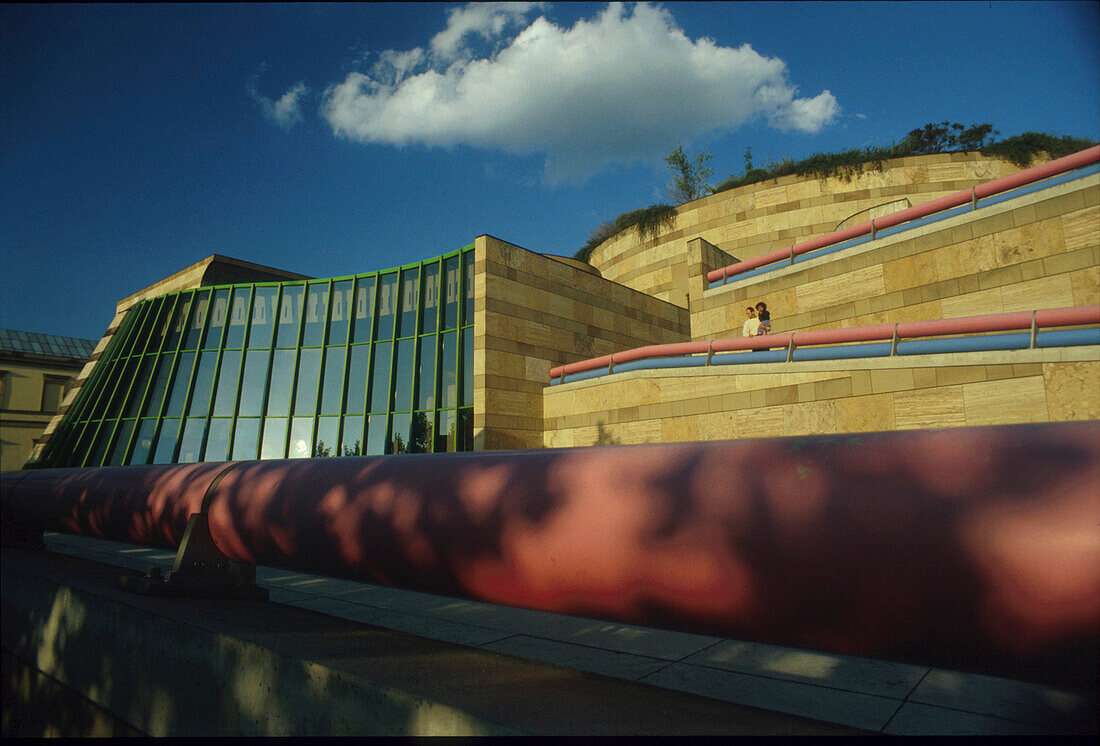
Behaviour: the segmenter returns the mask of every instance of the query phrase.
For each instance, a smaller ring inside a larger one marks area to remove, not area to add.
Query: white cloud
[[[259,93],[256,84],[257,75],[250,83],[248,89],[250,97],[260,105],[265,117],[283,129],[288,130],[296,124],[302,121],[301,102],[308,94],[309,90],[302,81],[293,86],[281,97],[275,101]]]
[[[449,12],[447,29],[432,38],[429,51],[385,52],[369,76],[355,71],[325,92],[321,112],[337,135],[366,143],[421,144],[432,146],[466,145],[518,154],[544,153],[549,179],[579,181],[611,165],[656,160],[678,142],[688,142],[709,131],[731,129],[759,116],[776,128],[816,132],[835,119],[841,108],[828,90],[806,99],[788,82],[785,62],[758,54],[747,44],[737,48],[723,47],[706,38],[692,41],[676,25],[668,10],[642,3],[629,10],[615,2],[593,19],[579,21],[571,28],[562,28],[542,17],[525,22],[533,6],[470,5]],[[495,42],[500,49],[480,56],[473,53],[469,40]]]

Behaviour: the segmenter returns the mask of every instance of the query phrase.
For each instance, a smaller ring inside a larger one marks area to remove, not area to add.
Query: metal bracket
[[[1037,311],[1033,311],[1030,335],[1030,342],[1029,349],[1037,349],[1037,334],[1038,330],[1037,321]]]
[[[268,600],[269,590],[256,585],[255,565],[230,559],[218,549],[210,533],[207,510],[214,491],[221,479],[239,464],[232,464],[214,479],[207,491],[199,513],[193,513],[189,518],[171,570],[167,576],[162,576],[160,567],[153,567],[142,577],[122,576],[119,583],[125,589],[146,595],[249,600]]]
[[[786,362],[789,363],[793,360],[793,354],[795,347],[795,336],[793,332],[791,335],[787,352]]]
[[[899,341],[898,328],[898,324],[895,324],[891,342],[891,349],[890,356],[896,356]]]

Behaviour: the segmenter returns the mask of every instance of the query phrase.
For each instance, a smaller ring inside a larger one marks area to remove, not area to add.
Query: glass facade
[[[469,450],[472,446],[473,246],[441,257],[386,271],[326,280],[231,285],[184,291],[146,300],[130,309],[35,466],[66,467],[432,452]]]

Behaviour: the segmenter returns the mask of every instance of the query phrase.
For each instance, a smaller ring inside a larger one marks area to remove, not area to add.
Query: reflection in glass
[[[268,373],[269,352],[265,350],[250,350],[246,353],[243,377],[241,383],[239,416],[256,416],[260,415]]]
[[[437,413],[438,419],[438,426],[436,430],[435,439],[434,452],[438,453],[443,452],[452,452],[456,450],[456,414],[454,410],[441,410]]]
[[[180,423],[180,419],[163,419],[152,463],[157,464],[171,463],[174,453],[177,437],[179,433]]]
[[[305,311],[305,321],[301,346],[306,347],[321,346],[324,342],[324,338],[328,300],[328,283],[313,283],[308,286]]]
[[[412,417],[408,453],[430,453],[434,437],[434,412],[413,412]]]
[[[233,419],[226,417],[216,417],[211,419],[208,434],[207,441],[202,461],[225,461],[228,455],[230,438],[233,427]]]
[[[154,324],[151,329],[148,339],[146,350],[151,353],[159,352],[166,333],[167,333],[175,298],[170,298],[157,299],[153,302],[157,304],[157,316]]]
[[[203,345],[204,350],[218,349],[221,345],[223,332],[228,314],[230,289],[226,288],[215,291],[209,318],[209,327]]]
[[[194,294],[188,293],[181,296],[177,302],[175,312],[169,326],[170,330],[166,343],[165,349],[174,351],[176,350],[182,337],[188,318]]]
[[[232,460],[253,460],[257,458],[257,449],[260,418],[238,418],[236,421],[232,453]]]
[[[182,348],[188,350],[197,349],[204,331],[209,305],[210,292],[206,290],[201,290],[196,293],[196,298],[186,337]]]
[[[112,466],[119,466],[125,463],[126,452],[128,449],[130,439],[137,422],[136,420],[125,420],[120,423],[116,436],[116,440],[107,463]]]
[[[405,270],[401,273],[400,304],[401,309],[399,322],[398,337],[415,335],[415,328],[417,309],[419,285],[419,268]]]
[[[363,407],[367,380],[368,361],[370,345],[359,345],[351,347],[351,357],[349,363],[348,375],[347,398],[345,403],[344,412],[348,414],[358,414],[364,411]]]
[[[384,414],[370,415],[369,418],[367,437],[367,446],[366,455],[381,455],[387,452],[387,423],[388,415]]]
[[[438,304],[439,298],[439,264],[432,263],[423,268],[424,283],[423,294],[423,308],[421,316],[421,324],[420,333],[434,333],[437,328],[437,319],[439,308]]]
[[[344,418],[340,447],[340,456],[355,456],[364,455],[363,430],[364,418],[360,416],[350,416]]]
[[[328,347],[325,352],[324,370],[322,386],[320,413],[328,415],[339,414],[342,395],[345,351],[344,347]]]
[[[458,305],[460,292],[459,287],[459,275],[460,259],[457,255],[444,260],[444,285],[445,289],[444,298],[444,329],[455,329],[458,325]]]
[[[260,459],[282,459],[285,454],[285,449],[287,418],[283,417],[269,417],[264,420],[263,439],[260,455]]]
[[[126,417],[138,417],[144,395],[149,385],[151,374],[156,362],[156,355],[143,355],[139,370],[136,375],[124,415]]]
[[[266,414],[271,415],[285,415],[289,413],[295,365],[296,350],[275,350],[270,377]]]
[[[193,393],[188,412],[188,416],[206,416],[209,408],[218,353],[214,350],[202,352],[199,358],[199,362],[192,386]]]
[[[397,354],[396,369],[394,373],[395,395],[393,402],[393,411],[408,411],[412,409],[412,393],[414,378],[414,361],[415,339],[406,339],[397,342]]]
[[[411,413],[393,414],[391,426],[392,428],[391,436],[387,442],[387,448],[385,452],[388,454],[402,454],[410,452],[410,437]]]
[[[225,344],[225,349],[237,349],[242,348],[247,324],[251,293],[251,289],[247,287],[234,288],[229,314],[229,327],[226,335]]]
[[[160,356],[154,386],[147,398],[145,409],[142,415],[159,416],[162,402],[170,379],[172,366],[175,357],[174,353]]]
[[[473,408],[464,408],[458,410],[458,418],[456,450],[463,451],[468,451],[473,450]]]
[[[441,408],[451,409],[457,406],[457,343],[456,338],[457,332],[451,331],[442,334],[442,350],[440,370],[441,388]]]
[[[273,321],[276,316],[279,287],[258,287],[255,291],[255,296],[253,303],[251,325],[248,336],[248,347],[253,348],[267,348],[271,346],[274,325]]]
[[[301,349],[298,371],[294,411],[297,415],[308,414],[312,415],[316,413],[317,391],[320,372],[321,352],[320,348]]]
[[[292,419],[288,458],[307,458],[312,455],[313,417],[295,417]]]
[[[135,380],[135,373],[141,361],[139,357],[135,356],[130,358],[125,362],[122,375],[116,381],[117,385],[111,397],[109,405],[104,412],[104,416],[110,418],[118,417],[131,387]]]
[[[371,403],[370,412],[386,412],[389,408],[389,386],[391,355],[391,343],[386,342],[374,344],[373,376],[371,392]]]
[[[394,324],[397,307],[398,276],[396,272],[391,274],[382,276],[379,281],[378,316],[377,332],[375,338],[381,340],[393,339]]]
[[[473,404],[473,386],[474,330],[471,328],[462,330],[463,342],[462,380],[463,382],[462,387],[463,395],[459,405],[469,405]]]
[[[97,467],[103,465],[103,460],[115,426],[115,422],[105,422],[100,425],[99,431],[95,436],[94,442],[95,447],[88,459],[86,465],[90,467]],[[95,422],[89,425],[90,430],[95,431]]]
[[[338,440],[339,416],[318,417],[316,432],[316,438],[311,457],[327,457],[340,455]]]
[[[195,352],[186,352],[179,355],[179,362],[170,394],[165,416],[173,417],[182,415],[185,401],[188,394],[191,374],[196,356]]]
[[[180,443],[179,452],[176,463],[192,463],[200,461],[203,437],[205,430],[205,418],[188,418],[185,423]]]
[[[462,324],[467,325],[474,323],[474,279],[473,274],[474,252],[467,252],[463,254],[464,270],[464,281],[465,289],[464,312]]]
[[[304,296],[304,287],[300,285],[283,286],[277,328],[277,347],[285,348],[298,346],[299,325],[301,321]]]
[[[213,415],[218,416],[232,416],[236,401],[236,396],[242,353],[238,351],[227,351],[223,353],[214,401]]]
[[[420,338],[419,370],[415,378],[418,391],[417,396],[417,409],[434,409],[435,395],[435,349],[437,338],[433,335]]]
[[[371,327],[375,304],[375,277],[359,278],[355,293],[354,316],[354,326],[352,332],[352,342],[367,342],[371,340]]]
[[[349,313],[352,309],[353,282],[349,280],[333,283],[332,299],[329,317],[328,344],[345,344],[348,332]]]
[[[142,420],[134,445],[133,450],[128,461],[129,464],[137,465],[146,464],[148,461],[152,450],[153,442],[153,436],[156,426],[156,419],[148,418]]]

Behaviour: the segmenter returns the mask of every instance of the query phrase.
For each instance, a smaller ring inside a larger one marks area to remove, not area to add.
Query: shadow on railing
[[[702,367],[725,364],[783,362],[1016,349],[1100,344],[1100,329],[1087,328],[1045,332],[1040,339],[1039,330],[1055,327],[1083,327],[1100,324],[1100,305],[1083,306],[944,319],[776,334],[747,338],[735,338],[645,346],[555,367],[550,370],[551,385],[597,377],[617,372],[649,368]],[[916,341],[917,337],[939,337],[979,333],[986,336]],[[1028,329],[1027,334],[994,334],[992,333]],[[821,345],[842,345],[856,343],[843,346],[803,348]],[[858,344],[887,340],[887,344]]]
[[[1073,154],[933,200],[877,218],[750,259],[744,260],[707,273],[708,288],[725,283],[730,278],[770,264],[785,261],[793,264],[797,256],[867,235],[873,240],[880,231],[913,221],[969,203],[976,210],[979,200],[1100,162],[1100,145]]]

